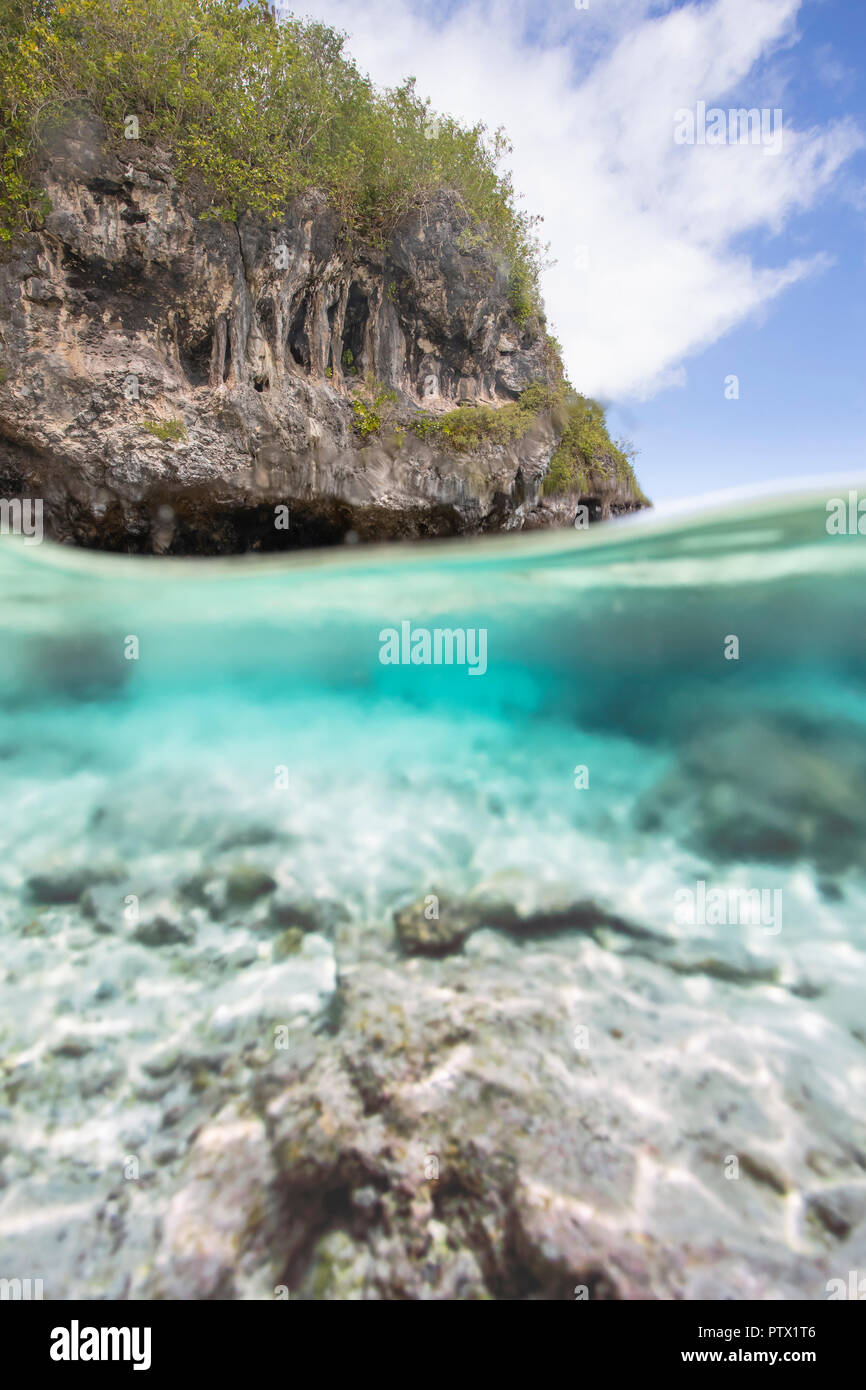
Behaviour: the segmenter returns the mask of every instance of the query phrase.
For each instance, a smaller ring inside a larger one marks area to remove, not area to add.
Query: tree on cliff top
[[[344,49],[346,36],[323,24],[288,17],[275,22],[263,0],[244,5],[243,0],[0,0],[0,232],[7,240],[17,226],[35,224],[40,194],[32,179],[39,143],[47,128],[83,110],[97,114],[119,141],[131,114],[138,119],[141,139],[170,146],[181,174],[196,170],[213,192],[212,216],[233,219],[247,209],[277,218],[291,198],[311,187],[322,189],[350,232],[381,242],[405,214],[428,203],[442,187],[457,192],[471,225],[510,266],[515,312],[523,321],[536,306],[539,251],[532,218],[517,209],[511,180],[498,166],[507,146],[503,135],[434,115],[409,81],[381,92],[357,68]]]

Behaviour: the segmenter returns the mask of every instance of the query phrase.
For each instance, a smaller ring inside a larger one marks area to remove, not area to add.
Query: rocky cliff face
[[[0,269],[0,495],[43,498],[46,535],[107,549],[170,552],[262,550],[344,540],[410,537],[569,524],[581,499],[576,494],[543,500],[539,490],[558,440],[556,421],[541,413],[523,438],[510,444],[481,443],[470,454],[449,452],[400,427],[413,413],[505,405],[533,381],[553,379],[544,337],[517,327],[508,304],[507,269],[467,241],[454,201],[444,193],[432,210],[403,224],[384,249],[346,244],[337,217],[313,190],[275,224],[250,215],[236,224],[200,219],[208,200],[194,180],[179,185],[168,157],[133,140],[111,149],[94,123],[78,122],[46,149],[42,178],[52,206],[41,229],[15,238]],[[366,440],[359,436],[353,402],[374,379],[397,394],[387,422]],[[640,505],[628,486],[600,475],[587,501],[593,518]]]

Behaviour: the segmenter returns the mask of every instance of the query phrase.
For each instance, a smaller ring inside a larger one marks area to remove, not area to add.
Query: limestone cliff
[[[46,148],[39,173],[51,204],[40,229],[16,235],[0,264],[0,496],[42,497],[47,535],[103,549],[187,553],[272,549],[343,540],[401,538],[570,524],[582,497],[577,491],[546,498],[540,492],[561,432],[555,411],[541,409],[513,439],[477,438],[471,448],[447,448],[435,430],[420,438],[411,422],[512,404],[532,382],[554,383],[557,368],[541,325],[517,325],[508,302],[508,272],[471,235],[446,191],[431,208],[404,221],[384,247],[349,243],[324,198],[312,189],[277,222],[246,214],[237,223],[201,219],[209,198],[195,180],[177,181],[169,154],[138,141],[109,142],[102,126],[82,119]],[[634,487],[600,460],[584,490],[592,519],[643,504]],[[377,413],[374,397],[387,391],[387,408]]]

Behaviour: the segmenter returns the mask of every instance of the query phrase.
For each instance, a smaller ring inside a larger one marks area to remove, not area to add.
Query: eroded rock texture
[[[0,493],[44,498],[46,532],[56,538],[112,549],[181,552],[271,549],[358,538],[399,538],[570,523],[580,497],[540,500],[539,489],[557,442],[556,424],[544,415],[518,444],[484,446],[470,455],[444,452],[409,433],[384,427],[365,445],[354,430],[350,388],[370,377],[399,393],[393,424],[422,407],[428,411],[508,403],[530,382],[551,379],[543,332],[518,327],[509,311],[507,268],[481,249],[461,249],[464,225],[449,194],[402,226],[384,249],[349,243],[323,197],[311,190],[277,224],[246,215],[237,224],[200,218],[210,201],[194,180],[178,183],[168,157],[133,140],[110,149],[99,126],[79,120],[47,148],[41,178],[52,204],[43,228],[15,239],[0,270]],[[612,473],[592,486],[591,517],[640,505]],[[289,506],[289,529],[275,527],[275,506]]]

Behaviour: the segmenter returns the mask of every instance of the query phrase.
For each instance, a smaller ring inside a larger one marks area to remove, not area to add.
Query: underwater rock
[[[191,902],[207,909],[215,916],[219,916],[225,911],[227,904],[227,895],[225,881],[214,868],[203,868],[182,879],[179,885],[180,894]]]
[[[226,851],[231,849],[253,847],[273,843],[281,838],[274,826],[269,823],[250,823],[243,821],[226,833],[217,846],[219,851]]]
[[[397,940],[402,950],[408,954],[444,955],[459,949],[468,935],[480,922],[479,912],[464,903],[454,902],[437,894],[431,894],[395,912],[393,917]]]
[[[760,1091],[742,1082],[752,1056],[753,992],[709,979],[691,1004],[674,971],[639,956],[611,958],[583,934],[509,948],[497,957],[452,955],[353,965],[342,987],[339,1032],[306,1038],[258,1071],[246,1101],[263,1126],[237,1130],[239,1146],[228,1159],[229,1185],[246,1166],[269,1174],[259,1195],[268,1230],[248,1223],[251,1192],[240,1194],[237,1217],[221,1216],[222,1275],[203,1263],[207,1286],[230,1288],[227,1271],[242,1267],[251,1286],[284,1285],[294,1299],[571,1299],[822,1297],[826,1277],[819,1253],[791,1252],[785,1216],[788,1193],[812,1190],[817,1097],[826,1108],[832,1052],[792,1062],[784,1031],[800,1035],[802,1004],[778,991],[781,1033],[766,1049]],[[178,1211],[206,1210],[203,1195],[219,1178],[191,1155],[172,1201]],[[232,1112],[227,1109],[198,1138],[215,1156]],[[851,1126],[839,1109],[820,1116],[827,1135]],[[741,1182],[728,1181],[731,1155],[741,1164]],[[848,1173],[855,1189],[857,1164],[836,1156]],[[832,1046],[855,1048],[840,1031]],[[188,1270],[191,1288],[205,1286]]]
[[[99,883],[117,881],[123,876],[123,869],[117,864],[100,865],[86,861],[77,861],[58,859],[47,862],[35,871],[26,881],[26,891],[34,901],[49,904],[68,904],[76,902],[86,890]]]
[[[393,1265],[398,1252],[395,1242],[377,1241],[371,1247],[363,1239],[353,1240],[344,1230],[329,1232],[315,1243],[308,1270],[295,1295],[301,1300],[322,1300],[357,1301],[369,1299],[391,1263],[390,1275],[393,1280]],[[407,1261],[404,1277],[419,1301],[436,1300],[485,1301],[490,1299],[476,1255],[468,1249],[454,1249],[450,1243],[448,1226],[431,1218],[417,1247],[421,1261],[421,1280],[410,1278],[414,1272]]]
[[[79,1059],[85,1056],[93,1049],[94,1043],[88,1038],[79,1034],[70,1034],[60,1040],[52,1049],[53,1055],[63,1058]]]
[[[710,859],[723,862],[759,860],[783,863],[807,860],[827,875],[866,865],[866,734],[859,726],[812,726],[803,720],[766,720],[750,718],[705,731],[682,748],[672,769],[637,802],[634,821],[642,831],[672,830],[682,841]]]
[[[212,918],[218,919],[231,918],[251,925],[267,920],[268,907],[265,901],[277,888],[277,881],[268,869],[258,864],[241,862],[225,867],[208,865],[183,878],[179,888],[182,896],[197,906],[204,907]]]
[[[181,943],[188,944],[195,940],[195,927],[173,903],[164,900],[155,904],[149,904],[142,907],[141,915],[133,933],[135,939],[143,945],[157,947]]]
[[[189,1157],[184,1183],[168,1204],[150,1278],[149,1297],[188,1300],[273,1297],[279,1269],[269,1267],[269,1244],[275,1249],[281,1205],[275,1197],[275,1173],[262,1119],[233,1103],[199,1133]]]
[[[301,893],[292,886],[283,884],[277,887],[270,901],[270,923],[282,927],[297,926],[303,931],[331,935],[339,925],[349,919],[349,913],[344,904],[336,899]]]
[[[639,939],[665,940],[651,930],[623,918],[592,899],[575,898],[571,885],[545,882],[520,870],[504,870],[478,883],[467,898],[460,899],[433,892],[393,912],[396,936],[401,949],[407,954],[444,955],[461,948],[471,933],[480,928],[490,928],[521,939],[579,931],[598,934],[609,928]]]
[[[866,1138],[856,1078],[862,1048],[847,1030],[784,990],[757,992],[736,981],[676,972],[660,949],[627,937],[640,951],[610,952],[581,930],[532,939],[481,927],[469,938],[466,954],[393,956],[382,930],[382,958],[347,961],[339,990],[333,943],[295,927],[292,953],[275,963],[262,956],[238,971],[209,974],[204,952],[142,952],[135,945],[93,933],[97,978],[147,983],[151,1005],[141,1013],[118,994],[82,1005],[82,1029],[67,1020],[56,1041],[76,1046],[50,1065],[7,1058],[6,1084],[27,1113],[51,1112],[62,1074],[65,1122],[73,1136],[99,1108],[111,1165],[135,1156],[147,1178],[148,1204],[125,1206],[115,1245],[105,1245],[98,1228],[106,1172],[82,1144],[76,1201],[82,1219],[70,1227],[62,1155],[22,1149],[19,1158],[47,1184],[37,1248],[55,1254],[53,1274],[57,1296],[272,1298],[283,1287],[295,1299],[491,1299],[824,1297],[826,1241],[856,1220]],[[787,1243],[790,1199],[815,1212],[814,1256]],[[238,941],[238,932],[214,922],[209,952]],[[122,1019],[133,1023],[105,1048],[104,1029]],[[15,1202],[28,1200],[18,1168],[9,1177]],[[740,1182],[727,1181],[730,1156],[739,1158]],[[762,1037],[761,1070],[754,1067],[755,1029]],[[845,1073],[854,1089],[839,1093],[832,1078]]]
[[[866,1179],[860,1185],[846,1184],[830,1186],[806,1196],[806,1213],[821,1223],[828,1233],[837,1239],[844,1239],[857,1227],[866,1220]]]
[[[271,892],[277,887],[276,880],[265,870],[253,864],[239,864],[232,867],[225,876],[226,896],[229,903],[233,905],[248,905]]]

